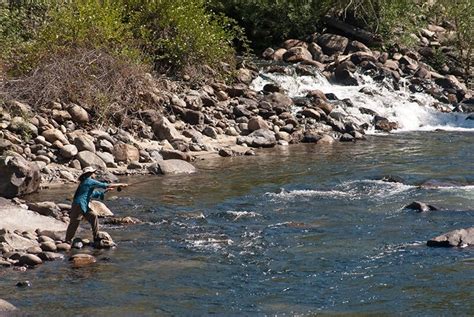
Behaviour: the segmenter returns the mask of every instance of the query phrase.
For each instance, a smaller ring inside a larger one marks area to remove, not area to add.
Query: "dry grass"
[[[37,109],[43,106],[48,106],[53,100],[64,104],[73,103],[79,104],[90,112],[95,122],[103,123],[117,117],[121,118],[146,106],[150,108],[150,101],[145,98],[146,92],[153,88],[154,82],[151,76],[146,73],[150,70],[142,65],[138,65],[122,57],[116,57],[106,52],[94,49],[78,49],[59,54],[55,54],[42,61],[38,67],[28,74],[22,77],[9,80],[0,81],[0,98],[5,100],[14,99],[28,104]]]

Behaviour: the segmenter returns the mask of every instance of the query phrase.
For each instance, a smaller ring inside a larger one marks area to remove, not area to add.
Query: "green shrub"
[[[234,52],[232,45],[232,40],[239,35],[235,23],[226,17],[214,14],[206,9],[206,0],[161,0],[157,1],[137,0],[124,0],[125,6],[130,10],[128,17],[133,29],[135,37],[141,41],[141,46],[145,53],[152,58],[157,69],[171,73],[198,68],[204,64],[218,69],[220,62],[233,62]]]

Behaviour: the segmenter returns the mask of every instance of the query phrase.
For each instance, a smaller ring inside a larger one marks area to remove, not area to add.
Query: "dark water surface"
[[[66,261],[50,263],[24,273],[14,272],[0,273],[0,295],[31,315],[98,316],[227,315],[312,315],[316,314],[466,316],[474,314],[474,248],[428,248],[425,244],[428,239],[451,230],[473,226],[474,206],[474,145],[472,133],[419,133],[372,137],[369,141],[325,147],[301,145],[269,150],[256,157],[230,158],[199,162],[200,172],[192,176],[157,177],[155,181],[129,188],[107,203],[117,215],[138,217],[148,223],[127,227],[105,227],[119,245],[115,250],[93,252],[100,262],[87,268],[72,269]],[[402,209],[416,199],[439,206],[445,210],[422,214]],[[41,193],[43,199],[66,197],[73,189]],[[378,180],[387,174],[402,177],[403,183],[389,183]],[[449,187],[436,188],[416,186],[427,181],[441,183]],[[32,288],[20,289],[14,286],[18,280],[31,280]]]

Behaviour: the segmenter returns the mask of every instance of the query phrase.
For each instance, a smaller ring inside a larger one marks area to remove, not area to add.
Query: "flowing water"
[[[0,271],[0,296],[21,308],[24,313],[34,316],[86,316],[250,315],[363,315],[466,316],[474,314],[474,248],[430,248],[425,245],[428,239],[451,230],[473,226],[474,204],[474,148],[472,127],[462,114],[447,114],[436,112],[426,104],[432,101],[423,94],[411,96],[368,83],[381,94],[368,99],[355,88],[332,86],[317,77],[294,79],[284,78],[278,80],[301,84],[300,80],[318,81],[324,92],[336,92],[341,98],[352,97],[355,107],[339,111],[352,111],[359,120],[371,121],[356,110],[363,105],[393,117],[407,133],[369,136],[367,141],[329,146],[299,145],[259,151],[259,156],[228,158],[197,162],[200,171],[195,175],[155,178],[149,182],[127,188],[106,204],[119,216],[135,216],[146,223],[124,227],[104,226],[118,244],[115,250],[90,251],[98,258],[98,264],[74,270],[66,261],[51,262],[23,273],[9,270]],[[415,200],[423,201],[441,207],[440,211],[420,213],[402,208]],[[41,192],[40,199],[60,201],[71,196],[74,187]],[[29,279],[33,287],[17,288],[15,283]],[[386,182],[381,179],[387,175],[397,176],[400,182]],[[84,236],[91,235],[85,224]],[[410,110],[407,116],[404,107]]]

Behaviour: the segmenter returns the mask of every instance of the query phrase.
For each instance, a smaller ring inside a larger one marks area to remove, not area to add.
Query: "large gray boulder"
[[[260,148],[258,147],[273,147],[277,144],[276,138],[274,132],[267,129],[260,129],[253,132],[247,136],[242,136],[237,139],[237,144],[247,144],[248,146]]]
[[[97,215],[99,217],[107,217],[114,216],[113,212],[103,203],[99,201],[95,200],[91,200],[89,203],[89,207],[93,213]]]
[[[166,175],[173,174],[190,174],[196,172],[196,168],[192,165],[184,160],[170,159],[171,160],[160,161],[152,165],[148,168],[150,173],[159,175],[160,174]]]
[[[6,155],[0,156],[0,196],[8,198],[11,198],[35,192],[39,189],[41,178],[40,171],[37,165],[27,161],[20,155],[13,152],[7,152]]]
[[[82,168],[86,167],[91,166],[95,168],[104,170],[106,169],[106,165],[104,161],[98,156],[94,153],[89,151],[82,151],[77,154],[77,159],[78,159],[80,163]]]
[[[155,135],[158,140],[166,140],[171,141],[174,139],[181,138],[181,137],[180,133],[176,130],[174,126],[167,118],[163,117],[153,123],[152,128]]]
[[[92,137],[86,134],[81,134],[83,135],[80,135],[74,139],[74,144],[79,152],[84,151],[89,151],[94,153],[96,152],[96,148],[93,141],[94,141]]]
[[[463,247],[470,246],[474,245],[474,227],[469,227],[471,228],[454,230],[431,239],[427,243],[428,246],[435,247]]]
[[[46,202],[33,202],[27,203],[29,209],[33,211],[38,212],[40,215],[53,217],[58,218],[63,214],[61,214],[61,210],[54,202],[48,201],[44,201]]]
[[[139,161],[140,157],[139,151],[135,146],[128,144],[123,143],[119,143],[114,145],[113,152],[114,157],[116,161],[121,162],[126,162]]]

